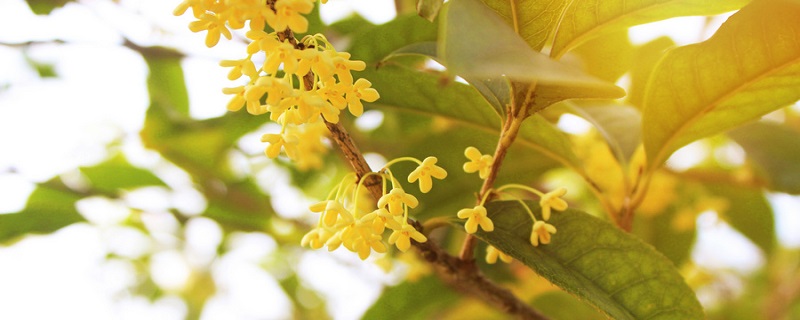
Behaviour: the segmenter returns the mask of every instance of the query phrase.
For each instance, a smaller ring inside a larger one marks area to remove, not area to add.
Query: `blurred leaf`
[[[439,313],[456,302],[461,296],[448,287],[436,276],[429,276],[414,282],[407,281],[393,287],[386,289],[380,297],[366,313],[362,318],[363,320],[376,319],[394,319],[400,317],[407,320],[416,319],[431,319],[436,318]]]
[[[71,224],[86,221],[78,212],[74,204],[84,197],[64,186],[57,178],[37,185],[29,197],[24,209],[15,213],[0,215],[0,243],[8,242],[26,234],[42,234],[51,233]]]
[[[352,59],[365,61],[368,65],[376,63],[394,51],[410,44],[428,41],[435,41],[437,37],[437,24],[428,21],[416,15],[412,14],[398,17],[391,21],[386,23],[356,34],[353,38],[348,52],[352,54]]]
[[[561,96],[565,98],[580,97],[605,98],[618,98],[624,96],[624,91],[614,85],[595,78],[569,66],[554,60],[532,49],[492,10],[477,0],[459,0],[450,4],[446,11],[445,19],[441,19],[438,53],[450,73],[466,78],[493,79],[503,75],[515,81],[545,85],[557,86]]]
[[[163,181],[148,170],[136,167],[129,163],[122,154],[118,154],[104,162],[91,167],[81,167],[80,171],[90,182],[94,190],[109,194],[116,194],[123,189],[130,189],[148,186],[167,186]]]
[[[443,0],[417,0],[417,11],[419,15],[429,21],[433,22],[435,18],[436,18],[443,3]]]
[[[554,57],[559,57],[568,51],[593,37],[606,33],[622,30],[632,26],[682,16],[705,15],[717,14],[739,9],[750,0],[708,0],[704,1],[682,0],[647,0],[634,2],[622,0],[576,0],[565,8],[561,18],[554,36],[553,48],[550,54]]]
[[[376,26],[358,14],[354,13],[346,18],[338,21],[330,25],[328,28],[342,35],[351,35],[368,30]]]
[[[538,296],[531,302],[531,306],[549,318],[555,320],[570,320],[574,319],[589,320],[603,320],[607,319],[604,315],[582,301],[563,291],[557,290],[544,293]]]
[[[579,56],[587,73],[601,79],[612,83],[617,81],[620,77],[631,69],[634,52],[634,48],[629,39],[627,29],[603,35],[588,41],[575,48],[572,52]]]
[[[705,187],[713,194],[725,198],[728,202],[727,210],[720,212],[720,216],[734,228],[749,239],[767,254],[771,254],[775,247],[777,239],[775,228],[775,221],[772,209],[763,192],[759,189],[752,189],[738,188],[733,186],[721,184],[709,184]]]
[[[31,67],[35,69],[40,78],[53,78],[58,77],[53,64],[40,62],[36,61],[32,59],[26,55],[25,60]]]
[[[38,15],[47,15],[51,13],[54,9],[62,7],[73,0],[25,0],[33,12]]]
[[[681,265],[689,259],[693,245],[697,237],[696,229],[693,223],[690,227],[681,226],[677,222],[682,219],[691,219],[692,223],[696,217],[696,212],[690,211],[681,211],[682,206],[674,204],[658,214],[653,216],[642,214],[637,214],[635,218],[634,233],[640,238],[651,245],[670,260],[677,266]],[[689,214],[691,217],[681,217],[682,214]]]
[[[676,46],[675,42],[669,37],[663,36],[642,45],[636,48],[633,59],[630,66],[631,84],[626,98],[629,103],[641,110],[643,106],[644,97],[648,79],[657,63],[669,49]]]
[[[641,116],[639,110],[630,106],[624,105],[616,105],[612,102],[606,102],[584,101],[577,103],[567,101],[564,104],[577,115],[592,123],[606,141],[619,163],[623,164],[627,163],[637,149],[641,142]]]
[[[729,131],[728,135],[746,151],[747,157],[759,168],[759,173],[765,177],[771,190],[795,194],[800,194],[800,133],[785,126],[759,122],[754,123]]]
[[[313,7],[313,11],[306,15],[304,15],[308,21],[308,30],[303,34],[311,35],[325,32],[326,26],[321,19],[320,12],[320,5],[322,4],[318,4]],[[298,40],[303,37],[297,36]]]
[[[393,109],[433,116],[438,116],[493,133],[500,133],[500,118],[476,91],[465,85],[458,83],[440,84],[438,76],[395,66],[385,66],[376,70],[367,70],[357,75],[369,79],[373,85],[381,94],[381,99],[369,105],[383,109]],[[568,140],[565,135],[540,116],[535,115],[524,121],[517,143],[540,152],[566,165],[576,168],[582,167],[574,153]]]
[[[553,236],[552,243],[535,247],[529,242],[532,220],[518,201],[496,201],[485,206],[495,226],[494,232],[477,232],[477,236],[510,255],[556,285],[603,310],[610,317],[616,319],[645,319],[650,318],[703,319],[703,311],[693,292],[687,285],[669,260],[637,238],[624,232],[604,221],[582,212],[570,209],[554,214],[548,223],[555,225],[559,232]],[[540,209],[537,202],[525,202],[534,212],[539,213]]]
[[[800,42],[796,41],[800,36],[800,3],[783,0],[755,1],[729,18],[712,38],[704,42],[674,49],[665,56],[653,72],[649,84],[643,112],[644,143],[650,170],[658,167],[677,149],[695,140],[725,131],[796,101],[800,98]]]
[[[147,62],[149,73],[147,81],[150,95],[151,105],[157,105],[161,108],[170,112],[174,112],[185,117],[189,115],[189,101],[182,68],[180,64],[181,57],[176,53],[168,51],[170,49],[163,49],[158,52],[143,53],[146,62]]]

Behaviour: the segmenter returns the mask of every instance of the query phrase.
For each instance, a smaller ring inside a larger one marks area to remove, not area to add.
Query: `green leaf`
[[[488,217],[493,220],[495,228],[493,232],[480,231],[475,235],[523,263],[548,280],[581,299],[592,304],[614,319],[700,319],[704,317],[702,308],[691,290],[669,260],[639,239],[622,231],[608,223],[583,212],[571,209],[554,213],[548,222],[558,229],[550,244],[533,247],[529,241],[532,225],[532,220],[518,201],[499,201],[487,204]],[[537,202],[525,202],[534,212],[539,213],[540,209]]]
[[[629,38],[627,29],[615,32],[606,34],[583,43],[572,51],[579,57],[586,72],[600,79],[611,82],[616,82],[620,77],[631,69],[633,62],[634,48]]]
[[[626,164],[641,143],[641,116],[637,108],[625,105],[620,105],[608,102],[583,101],[580,103],[576,103],[568,101],[564,103],[572,112],[593,124],[607,142],[615,157],[622,164]]]
[[[381,95],[381,99],[368,105],[376,108],[399,110],[432,116],[438,116],[493,133],[498,133],[500,129],[500,118],[476,91],[465,85],[457,83],[442,84],[437,76],[427,73],[423,73],[396,66],[385,66],[377,70],[373,69],[358,73],[358,77],[368,78]],[[534,115],[525,121],[520,131],[517,143],[540,152],[570,167],[581,168],[582,166],[571,148],[571,144],[564,134],[540,116]]]
[[[514,1],[502,0],[481,0],[488,6],[498,14],[533,50],[540,51],[547,43],[551,38],[554,31],[559,23],[560,16],[570,2],[568,1],[553,1],[519,0]]]
[[[330,25],[328,28],[342,35],[351,35],[368,30],[376,26],[358,14],[355,13],[344,19],[338,21]]]
[[[727,221],[732,227],[741,233],[759,247],[767,254],[773,253],[777,240],[775,228],[775,221],[772,209],[763,192],[759,189],[753,189],[739,188],[734,186],[721,184],[709,184],[705,187],[713,194],[725,198],[728,202],[727,210],[719,213],[723,220]]]
[[[446,18],[441,20],[438,53],[450,73],[466,78],[489,79],[505,76],[512,80],[540,85],[553,85],[561,88],[560,95],[567,97],[618,98],[624,96],[624,91],[614,85],[595,78],[569,66],[554,60],[532,49],[492,10],[477,0],[457,0],[450,4],[446,11]]]
[[[474,87],[495,110],[501,117],[505,117],[505,110],[511,101],[511,85],[507,78],[502,77],[483,79],[477,79],[470,77],[464,79]],[[432,41],[413,44],[399,49],[393,52],[383,59],[383,63],[395,57],[406,55],[419,55],[441,62],[437,54],[437,43]]]
[[[572,2],[566,9],[555,33],[553,47],[551,53],[552,57],[560,57],[568,51],[595,36],[610,32],[622,30],[632,26],[682,16],[705,15],[717,14],[739,9],[750,0],[708,0],[704,1],[688,0],[647,0],[641,1],[609,0],[578,0]]]
[[[74,204],[83,197],[66,187],[58,180],[50,180],[50,181],[37,185],[29,197],[24,209],[16,213],[0,215],[0,244],[9,241],[26,234],[42,234],[51,233],[71,224],[86,221],[77,211]]]
[[[147,81],[150,96],[151,106],[155,104],[161,108],[170,112],[174,112],[185,117],[189,115],[189,104],[188,93],[185,85],[184,76],[180,63],[181,57],[178,53],[164,48],[156,47],[142,53],[148,66],[149,73]]]
[[[702,43],[678,48],[668,53],[655,69],[649,82],[644,104],[643,120],[644,134],[643,138],[650,170],[657,168],[677,149],[695,140],[725,131],[794,102],[800,98],[800,42],[796,41],[800,36],[800,3],[784,0],[755,1],[729,18],[712,38]]]
[[[800,133],[788,127],[775,124],[757,122],[729,131],[728,135],[746,151],[748,159],[754,163],[760,175],[764,176],[771,190],[793,194],[800,194]]]
[[[121,190],[149,186],[167,186],[163,181],[148,170],[136,167],[129,163],[123,155],[119,154],[104,162],[91,167],[81,167],[80,172],[90,181],[91,185],[94,190],[109,194],[116,194]]]
[[[380,297],[366,313],[362,318],[366,320],[375,319],[391,319],[401,317],[404,319],[431,319],[438,318],[437,314],[459,301],[460,295],[453,291],[448,287],[436,276],[429,276],[424,278],[413,281],[407,281],[393,287],[386,289]]]
[[[590,320],[604,320],[608,319],[604,315],[568,293],[561,291],[550,291],[537,296],[531,303],[534,308],[549,318],[555,320],[569,320],[573,319]]]
[[[51,13],[54,9],[62,7],[68,3],[74,0],[26,0],[30,8],[35,14],[40,15],[47,15]]]
[[[631,79],[631,84],[626,97],[627,102],[641,110],[643,107],[644,96],[648,80],[655,66],[669,49],[676,46],[675,42],[671,38],[664,36],[651,41],[636,48],[631,65],[630,73]]]
[[[417,0],[417,13],[422,17],[429,21],[433,22],[437,16],[443,4],[443,0]]]
[[[414,43],[429,41],[435,41],[437,37],[437,24],[431,23],[420,17],[412,14],[398,17],[395,19],[382,25],[377,26],[355,35],[348,51],[354,60],[361,60],[370,65],[378,62],[394,51],[401,48]]]

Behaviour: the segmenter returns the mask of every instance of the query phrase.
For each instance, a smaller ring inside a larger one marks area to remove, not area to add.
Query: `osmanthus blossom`
[[[405,252],[409,249],[411,244],[409,239],[413,239],[418,242],[426,242],[427,238],[421,233],[415,229],[412,225],[408,224],[404,224],[401,229],[393,231],[389,238],[389,244],[394,244],[400,251]]]
[[[505,263],[509,263],[513,261],[513,258],[491,245],[487,245],[485,261],[489,264],[494,264],[497,262],[498,258]]]
[[[438,159],[435,157],[426,157],[418,167],[409,174],[408,179],[408,183],[414,183],[415,181],[419,181],[419,187],[421,192],[426,193],[432,189],[432,178],[443,179],[447,178],[447,172],[442,168],[436,165]]]
[[[540,203],[542,210],[542,216],[545,221],[549,220],[551,213],[551,209],[558,211],[563,211],[567,209],[568,205],[566,201],[560,198],[567,193],[567,189],[563,187],[560,187],[541,196]]]
[[[415,208],[418,204],[418,200],[412,195],[407,193],[401,188],[393,188],[390,192],[384,195],[379,199],[378,203],[378,207],[381,208],[387,207],[389,212],[393,215],[397,216],[403,214],[403,205],[404,205],[410,208]]]
[[[532,231],[530,237],[530,242],[533,246],[537,246],[541,243],[542,244],[549,244],[551,241],[551,234],[555,234],[557,231],[556,227],[541,220],[537,221],[533,224]]]
[[[471,173],[478,172],[481,179],[486,179],[489,174],[494,161],[493,156],[486,154],[481,154],[477,148],[471,146],[465,149],[464,155],[471,161],[465,163],[463,166],[463,170],[467,173]]]
[[[486,208],[482,205],[478,205],[471,209],[468,208],[458,211],[457,216],[462,219],[467,219],[467,220],[464,226],[467,233],[472,234],[478,231],[478,226],[486,232],[490,232],[494,230],[494,225],[491,219],[487,215]]]

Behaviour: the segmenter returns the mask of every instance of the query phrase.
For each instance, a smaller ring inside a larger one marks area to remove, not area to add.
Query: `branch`
[[[511,291],[496,284],[483,275],[472,260],[462,260],[450,255],[432,241],[421,243],[412,240],[412,244],[424,259],[435,266],[442,279],[459,290],[478,298],[507,313],[522,319],[545,320],[546,317],[515,296]],[[359,179],[372,172],[363,156],[346,130],[340,123],[333,123],[324,121],[334,141],[352,167]],[[497,148],[502,148],[500,158],[493,171],[497,171],[507,148],[514,139],[519,128],[519,121],[510,121],[512,127],[516,124],[516,129],[510,136],[505,134]],[[379,178],[374,175],[365,184],[376,202],[383,194]],[[303,49],[304,45],[298,42],[289,28],[284,31],[276,33],[281,41],[287,41],[299,49]],[[303,77],[305,87],[309,89],[313,87],[314,74],[310,72]],[[409,223],[422,233],[422,227],[420,223],[409,219]],[[487,192],[491,189],[490,185],[485,188]],[[508,140],[507,144],[502,142]]]

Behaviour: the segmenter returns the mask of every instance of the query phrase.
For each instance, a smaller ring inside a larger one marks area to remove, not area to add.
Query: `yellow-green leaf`
[[[794,102],[800,98],[800,14],[800,3],[787,0],[766,0],[754,2],[729,18],[712,38],[702,43],[677,48],[667,54],[654,70],[650,80],[644,102],[643,121],[644,130],[643,137],[650,170],[661,165],[669,155],[679,148],[695,140],[719,133],[757,118],[767,113]]]
[[[703,311],[693,292],[669,260],[636,237],[624,232],[607,222],[580,211],[572,209],[554,213],[548,222],[557,228],[557,233],[552,236],[552,242],[534,247],[529,241],[533,222],[519,202],[515,201],[498,201],[487,204],[488,215],[494,223],[495,231],[475,233],[478,237],[523,263],[551,282],[601,310],[614,319],[700,319],[704,317]],[[527,204],[541,220],[539,203],[528,201]]]
[[[515,81],[559,86],[564,88],[563,93],[568,96],[574,92],[575,96],[585,96],[581,91],[590,91],[593,98],[617,98],[624,95],[624,91],[614,85],[588,75],[570,66],[554,60],[534,50],[495,12],[478,0],[457,0],[451,2],[446,11],[445,18],[440,20],[438,53],[450,73],[465,77],[471,77],[479,79],[496,78],[503,75]]]
[[[630,72],[631,82],[630,86],[627,91],[626,101],[640,110],[642,109],[643,105],[645,90],[648,80],[655,66],[669,49],[676,46],[675,42],[671,38],[664,36],[653,40],[636,48],[632,59]]]
[[[417,0],[417,11],[420,16],[432,22],[437,16],[440,9],[443,4],[443,0]]]
[[[548,1],[526,0],[482,0],[485,4],[493,10],[533,49],[539,51],[546,45],[559,21],[561,14],[565,9],[570,1]]]
[[[618,31],[632,26],[680,16],[720,14],[740,8],[750,0],[646,0],[636,1],[614,0],[574,0],[566,8],[555,32],[551,56],[560,57],[565,53],[593,37],[608,32]]]

